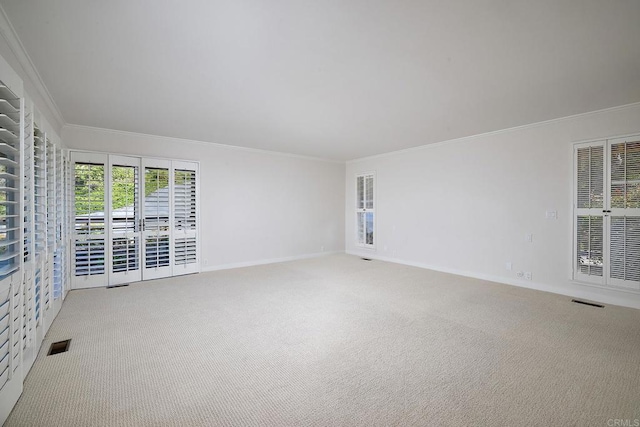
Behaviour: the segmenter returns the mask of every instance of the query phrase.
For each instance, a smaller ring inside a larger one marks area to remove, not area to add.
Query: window
[[[375,248],[374,232],[375,228],[374,189],[374,173],[367,173],[356,176],[356,216],[357,244],[362,247]]]
[[[574,278],[581,281],[607,286],[620,287],[640,291],[640,136],[579,144],[575,146],[574,240],[575,247],[574,266]]]

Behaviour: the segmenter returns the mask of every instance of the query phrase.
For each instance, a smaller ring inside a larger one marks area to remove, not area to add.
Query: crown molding
[[[23,75],[27,77],[34,88],[45,103],[52,117],[56,122],[57,128],[61,129],[66,123],[61,112],[43,81],[40,75],[19,38],[4,9],[0,5],[0,35],[6,42],[22,69]]]

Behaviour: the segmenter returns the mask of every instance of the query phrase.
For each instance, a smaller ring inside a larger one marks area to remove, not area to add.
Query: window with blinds
[[[603,219],[604,197],[604,147],[600,145],[583,147],[576,150],[577,189],[577,199],[576,203],[578,214],[576,223],[577,241],[577,264],[580,273],[593,276],[603,277]]]
[[[575,148],[575,201],[574,205],[575,225],[575,279],[598,284],[640,290],[640,137],[630,137],[579,144]]]
[[[620,284],[627,285],[640,282],[640,137],[618,140],[610,144],[610,254],[611,258],[610,269],[610,277]]]
[[[0,282],[18,270],[20,265],[19,257],[21,256],[19,245],[20,233],[20,189],[20,161],[20,106],[20,100],[10,89],[0,82]]]
[[[375,215],[374,204],[374,173],[368,173],[356,176],[356,214],[357,244],[360,246],[373,248],[375,243],[374,236]]]

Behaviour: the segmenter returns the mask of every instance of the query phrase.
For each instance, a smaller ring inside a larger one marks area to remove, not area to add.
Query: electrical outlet
[[[524,278],[527,280],[532,280],[532,273],[530,272],[525,272],[524,274]]]
[[[546,219],[556,219],[558,218],[558,214],[557,211],[553,210],[548,210],[550,211],[546,211]]]
[[[516,273],[516,276],[519,278],[523,278],[524,276],[524,272],[519,271],[519,272]]]

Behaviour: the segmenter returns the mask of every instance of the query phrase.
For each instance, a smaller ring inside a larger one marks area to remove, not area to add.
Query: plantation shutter
[[[19,269],[21,252],[19,239],[20,233],[20,187],[21,183],[20,156],[21,149],[20,140],[20,99],[6,86],[0,82],[0,283]]]
[[[23,137],[24,103],[21,97],[22,84],[15,86],[21,93],[17,94],[0,80],[0,421],[5,420],[11,408],[18,398],[22,390],[23,291],[21,270],[24,256],[22,227],[23,205],[23,197],[21,193],[23,184]],[[14,80],[8,73],[9,66],[0,59],[0,78]]]
[[[110,213],[111,251],[111,273],[109,279],[109,284],[113,285],[141,280],[140,257],[141,250],[140,221],[140,170],[139,159],[112,155],[110,159],[111,177],[110,201],[111,205]]]
[[[55,244],[53,258],[53,296],[54,300],[60,299],[63,295],[63,288],[64,284],[63,279],[63,258],[65,247],[63,239],[63,230],[64,200],[64,192],[62,175],[63,171],[62,150],[57,144],[54,148],[55,180],[54,188],[55,188],[54,196],[55,216],[55,228],[54,232],[55,238]]]
[[[199,271],[199,263],[197,233],[197,212],[196,199],[198,166],[196,163],[172,161],[173,173],[173,242],[174,260],[173,275],[193,273]]]
[[[358,175],[356,178],[356,211],[357,233],[357,244],[360,246],[374,248],[374,222],[375,218],[374,199],[374,175],[370,173],[368,174]]]
[[[34,164],[33,156],[34,152],[33,129],[33,104],[25,101],[24,126],[24,160],[23,164],[24,172],[24,230],[23,263],[24,267],[23,286],[23,349],[24,355],[23,359],[26,364],[25,375],[35,359],[34,341],[36,325],[35,320],[34,261],[35,254],[34,237]],[[32,350],[27,351],[28,347]]]
[[[74,192],[75,214],[73,270],[74,288],[101,286],[106,286],[106,267],[107,233],[105,213],[106,205],[105,191],[107,155],[90,155],[83,153],[74,153],[73,165],[74,169]]]
[[[640,138],[636,137],[635,139],[624,139],[611,141],[610,150],[610,255],[611,260],[609,272],[610,284],[640,290]]]
[[[46,174],[45,155],[46,151],[45,142],[45,135],[34,122],[33,141],[33,149],[34,203],[33,207],[34,211],[34,254],[35,270],[34,274],[35,314],[36,325],[41,325],[43,269],[43,265],[45,256],[46,240]]]
[[[604,142],[600,142],[593,144],[576,148],[576,193],[575,197],[576,211],[576,257],[577,275],[586,276],[582,278],[598,283],[603,283],[604,241],[604,217],[603,213],[604,205]]]

